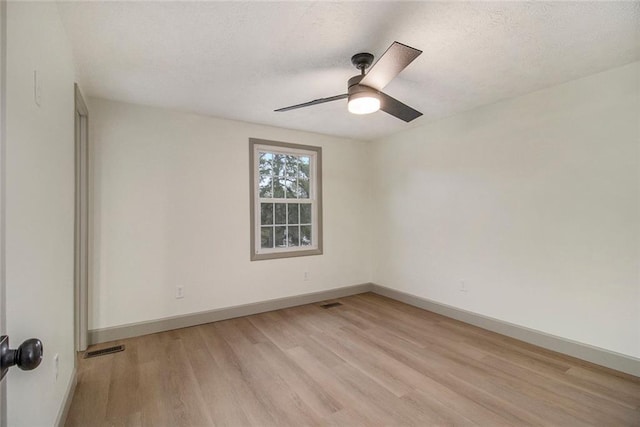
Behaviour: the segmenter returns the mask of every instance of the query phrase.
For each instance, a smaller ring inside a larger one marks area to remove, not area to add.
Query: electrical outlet
[[[58,380],[59,370],[59,354],[56,353],[53,357],[53,364],[55,380],[56,381]]]
[[[175,297],[176,299],[180,299],[184,298],[184,287],[182,286],[177,286],[176,289],[176,293]]]
[[[310,279],[310,272],[304,272],[304,281],[309,281]]]

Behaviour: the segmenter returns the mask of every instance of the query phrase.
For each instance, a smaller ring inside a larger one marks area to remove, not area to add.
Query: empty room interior
[[[640,426],[640,2],[136,1],[0,1],[0,351],[1,355],[0,426],[414,426],[451,425]]]

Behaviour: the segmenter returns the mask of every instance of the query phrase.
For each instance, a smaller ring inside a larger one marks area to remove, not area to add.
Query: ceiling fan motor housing
[[[371,93],[379,94],[379,92],[373,88],[363,85],[358,84],[364,76],[362,75],[356,75],[348,80],[348,93],[349,97],[350,97],[356,94],[365,92],[370,94]]]

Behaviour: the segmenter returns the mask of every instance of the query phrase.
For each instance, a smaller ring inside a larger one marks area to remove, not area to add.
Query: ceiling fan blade
[[[339,100],[348,98],[348,94],[342,94],[326,98],[322,98],[318,99],[308,102],[291,106],[286,107],[274,110],[276,112],[282,112],[300,108],[302,108],[319,104]]]
[[[370,70],[360,82],[360,84],[371,87],[377,90],[381,90],[394,78],[414,60],[422,53],[422,51],[403,44],[398,42],[394,42],[377,61]]]
[[[393,116],[406,122],[409,122],[423,115],[422,113],[395,99],[381,92],[379,92],[380,99],[381,103],[380,109],[385,112]]]

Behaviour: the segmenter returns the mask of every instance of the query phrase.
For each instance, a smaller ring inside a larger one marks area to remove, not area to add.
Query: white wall
[[[6,302],[7,328],[13,348],[30,337],[39,337],[44,343],[44,359],[40,367],[30,373],[13,368],[8,375],[8,426],[45,426],[54,424],[70,381],[74,364],[73,334],[74,132],[74,73],[70,49],[54,3],[7,2],[7,123],[6,164]],[[33,94],[34,70],[38,70],[42,83],[42,102],[40,107],[35,106]],[[59,354],[59,373],[56,379],[53,360],[54,354]]]
[[[90,300],[90,330],[278,298],[363,283],[370,281],[370,257],[367,225],[369,184],[365,160],[366,143],[308,133],[286,130],[92,98],[88,100],[90,115],[90,137],[93,145],[94,237]],[[249,246],[249,137],[321,146],[323,150],[324,255],[251,262]],[[175,299],[175,287],[184,285],[185,299]],[[304,271],[309,271],[311,280],[303,281]]]
[[[377,141],[371,147],[374,207],[373,281],[408,293],[623,354],[640,357],[640,104],[640,62],[499,103],[490,105]],[[459,291],[463,280],[469,292]]]
[[[555,335],[640,358],[640,149],[640,63],[636,63],[462,114],[371,143],[353,141],[104,100],[89,99],[94,168],[94,241],[90,329],[97,329],[373,281],[415,295]],[[270,261],[249,262],[249,230],[248,137],[321,145],[324,151],[324,185],[325,255]],[[184,285],[186,298],[175,300],[175,286]],[[303,282],[303,271],[311,271],[312,281]],[[461,280],[469,291],[460,292]]]

